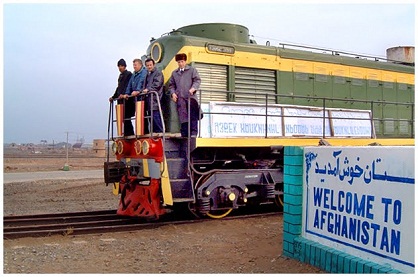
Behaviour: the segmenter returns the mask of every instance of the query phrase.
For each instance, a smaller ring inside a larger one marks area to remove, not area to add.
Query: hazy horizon
[[[264,45],[268,39],[272,46],[287,42],[357,53],[385,57],[387,48],[398,46],[415,46],[415,5],[411,3],[323,4],[295,4],[265,1],[257,2],[241,1],[223,2],[215,0],[210,3],[184,2],[175,3],[164,1],[145,2],[137,4],[130,2],[95,4],[23,4],[9,3],[3,4],[3,69],[4,73],[3,98],[3,139],[5,143],[38,143],[42,140],[53,141],[66,141],[66,132],[69,132],[69,142],[73,142],[78,138],[84,137],[86,143],[96,139],[107,139],[107,128],[109,104],[108,99],[114,92],[119,74],[116,64],[121,57],[127,61],[128,70],[132,71],[132,60],[145,54],[151,37],[158,37],[170,31],[187,25],[210,22],[223,22],[245,25],[258,44]],[[241,9],[235,9],[238,2]]]

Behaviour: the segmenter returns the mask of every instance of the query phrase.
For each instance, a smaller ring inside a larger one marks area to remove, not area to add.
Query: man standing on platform
[[[120,95],[124,94],[128,85],[130,79],[132,75],[132,73],[126,69],[127,65],[124,59],[120,59],[117,64],[120,74],[118,80],[118,85],[114,93],[114,95],[109,98],[109,101],[112,102],[116,99],[118,99]],[[122,100],[118,100],[118,104],[122,104]]]
[[[129,82],[126,90],[124,94],[119,97],[125,99],[125,107],[124,136],[134,135],[134,131],[132,123],[130,118],[135,115],[135,107],[136,97],[142,90],[147,72],[140,59],[134,59],[133,64],[134,72]]]
[[[148,72],[144,84],[144,88],[142,93],[157,92],[159,101],[161,102],[163,91],[164,78],[162,73],[155,66],[155,61],[149,57],[145,62],[146,67]],[[152,95],[148,94],[144,96],[145,100],[145,110],[148,116],[151,116],[152,112],[153,132],[158,133],[163,133],[163,126],[159,109],[158,103],[156,97],[158,97],[154,94]],[[151,120],[150,118],[148,126],[152,126],[150,125]],[[148,127],[148,128],[150,132],[151,127]],[[151,103],[151,99],[154,101]]]
[[[117,103],[120,104],[124,104],[124,100],[121,97],[125,92],[131,78],[132,74],[130,71],[126,70],[126,63],[124,59],[120,59],[117,64],[120,74],[118,80],[118,85],[115,91],[114,95],[109,98],[109,101],[112,102],[118,98]],[[132,126],[132,124],[124,124],[124,133],[131,132]],[[133,108],[128,105],[131,105],[132,107],[132,103],[126,103],[125,106],[125,110],[129,110]],[[129,118],[132,117],[125,113],[124,117],[126,122],[127,119],[130,122]]]
[[[190,134],[192,137],[198,135],[198,127],[199,113],[200,109],[196,93],[200,86],[201,80],[197,70],[189,65],[186,65],[187,55],[183,53],[175,55],[175,60],[177,61],[179,68],[173,71],[169,83],[169,88],[172,100],[177,104],[177,109],[181,126],[180,132],[182,137],[188,137],[189,133],[188,126],[189,119],[188,108],[188,100],[190,97]]]

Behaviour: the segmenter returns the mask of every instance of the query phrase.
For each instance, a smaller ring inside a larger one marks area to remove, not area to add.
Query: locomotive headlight
[[[149,153],[150,147],[149,142],[145,140],[142,143],[142,151],[144,155],[147,155]]]
[[[122,154],[124,149],[124,146],[122,141],[118,141],[117,144],[117,152],[118,154]]]
[[[152,45],[150,55],[151,53],[151,58],[157,63],[161,60],[162,56],[162,49],[161,45],[157,42]]]
[[[117,148],[117,143],[115,142],[113,142],[111,148],[113,154],[116,154],[118,149],[117,150],[118,146]]]
[[[135,141],[135,146],[134,144],[135,151],[137,155],[141,154],[142,148],[142,144],[140,140],[136,140],[138,141]]]

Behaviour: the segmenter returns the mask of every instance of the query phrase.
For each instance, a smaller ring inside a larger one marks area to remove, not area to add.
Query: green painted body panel
[[[301,60],[322,62],[345,65],[356,66],[368,68],[380,69],[408,73],[414,73],[414,68],[410,66],[406,66],[392,63],[373,61],[341,56],[321,54],[319,53],[314,53],[306,51],[287,49],[279,49],[279,56],[283,58],[296,59]]]
[[[345,76],[332,76],[299,72],[292,72],[275,70],[276,90],[276,103],[286,104],[316,106],[321,107],[325,104],[323,100],[307,99],[299,99],[295,96],[321,97],[328,98],[325,102],[326,107],[372,110],[375,121],[375,126],[378,137],[413,137],[414,129],[412,125],[414,104],[414,85],[353,78]],[[162,51],[162,57],[156,66],[161,70],[165,69],[169,63],[182,47],[187,46],[205,47],[209,43],[234,47],[236,51],[276,56],[292,60],[310,61],[342,65],[403,73],[414,74],[414,66],[409,66],[327,54],[314,53],[307,51],[280,48],[272,46],[264,46],[249,43],[248,34],[248,29],[240,25],[214,23],[216,24],[200,24],[183,27],[151,42],[146,53],[149,57],[153,44],[160,43]],[[165,106],[165,114],[166,130],[170,132],[178,132],[179,126],[175,104],[165,95],[161,103]],[[226,98],[230,101],[235,101],[234,95],[235,87],[235,73],[236,69],[234,65],[227,65],[227,86],[229,93]],[[395,119],[401,119],[410,120],[410,122],[400,123],[390,123]],[[198,63],[216,64],[212,60],[202,61]],[[352,100],[361,100],[368,101],[368,103],[353,102]],[[410,103],[410,105],[393,104],[388,102],[401,103]],[[388,103],[375,103],[383,100]],[[188,61],[193,65],[195,61]]]
[[[173,34],[159,38],[156,41],[163,45],[169,45],[169,49],[164,48],[166,56],[172,58],[180,47],[184,45],[203,47],[208,43],[220,44],[234,47],[236,51],[256,53],[273,56],[278,56],[282,58],[293,59],[307,61],[312,61],[343,65],[355,66],[374,69],[379,69],[414,74],[414,67],[399,64],[384,62],[373,61],[348,57],[317,53],[314,53],[307,51],[288,49],[284,49],[273,46],[266,46],[254,44],[238,43],[231,43],[230,40],[220,41],[215,39],[181,35],[181,33],[176,31]],[[149,47],[146,54],[150,54],[150,48]]]
[[[241,25],[224,23],[213,23],[211,24],[199,24],[182,27],[175,31],[182,33],[180,34],[187,36],[201,37],[207,40],[207,38],[217,40],[234,43],[250,43],[249,34],[249,29]]]

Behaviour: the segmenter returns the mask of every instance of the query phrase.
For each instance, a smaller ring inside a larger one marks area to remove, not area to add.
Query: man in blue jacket
[[[133,65],[134,71],[124,94],[119,97],[125,99],[125,107],[124,136],[134,135],[134,131],[132,123],[130,119],[132,117],[135,115],[135,107],[136,97],[142,90],[147,72],[140,59],[133,59]]]

